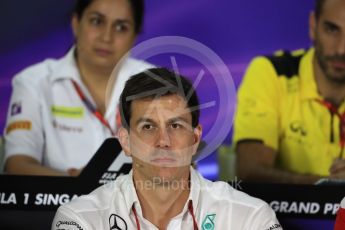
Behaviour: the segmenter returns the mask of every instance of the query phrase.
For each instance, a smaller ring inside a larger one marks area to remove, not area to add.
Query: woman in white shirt
[[[141,30],[144,4],[142,0],[78,0],[75,7],[71,22],[75,40],[75,45],[66,56],[58,60],[48,59],[26,69],[13,78],[13,88],[5,132],[5,170],[10,174],[43,175],[78,175],[104,140],[104,139],[115,135],[118,127],[117,110],[118,97],[111,97],[109,106],[106,106],[106,90],[108,81],[115,66],[119,61],[130,49],[134,43],[137,35]],[[111,91],[121,91],[124,83],[130,75],[150,67],[149,63],[128,58],[121,67]]]

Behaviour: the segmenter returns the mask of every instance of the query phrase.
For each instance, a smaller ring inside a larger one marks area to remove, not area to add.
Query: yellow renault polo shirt
[[[265,145],[269,146],[278,152],[277,159],[277,167],[293,172],[313,174],[324,176],[329,175],[329,169],[333,162],[340,154],[339,119],[336,115],[332,116],[329,110],[316,100],[323,99],[318,93],[313,71],[312,61],[314,54],[314,48],[306,52],[301,50],[290,53],[284,52],[278,52],[274,56],[254,58],[248,69],[238,93],[238,105],[234,128],[234,142],[251,139],[263,141]],[[344,114],[345,108],[345,101],[337,111]]]

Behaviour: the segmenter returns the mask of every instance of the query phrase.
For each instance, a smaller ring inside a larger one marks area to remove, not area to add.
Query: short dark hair
[[[320,18],[324,4],[326,0],[315,0],[315,6],[314,10],[315,14],[315,18],[318,20]]]
[[[134,29],[136,34],[140,33],[142,31],[142,27],[144,14],[144,0],[128,0],[130,4],[134,20]],[[93,1],[94,0],[77,0],[74,7],[73,11],[77,16],[79,20],[81,19],[85,10]]]
[[[121,120],[123,127],[129,130],[130,126],[131,112],[131,107],[132,101],[137,100],[135,99],[151,98],[168,95],[176,94],[182,97],[186,102],[189,109],[191,109],[192,123],[192,127],[195,128],[199,123],[199,118],[200,114],[198,97],[192,83],[185,77],[165,68],[153,68],[132,76],[126,83],[120,97],[120,106]]]

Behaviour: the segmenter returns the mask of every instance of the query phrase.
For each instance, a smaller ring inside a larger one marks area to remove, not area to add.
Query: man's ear
[[[76,39],[77,37],[79,24],[79,20],[77,15],[75,13],[72,17],[71,22],[72,31],[75,38]]]
[[[196,153],[201,140],[202,134],[202,127],[199,123],[198,126],[197,126],[193,129],[194,135],[193,151],[193,155],[197,154]]]
[[[118,130],[118,135],[119,141],[121,145],[123,150],[127,156],[131,156],[130,147],[129,133],[128,130],[122,127]]]
[[[312,41],[314,41],[316,36],[316,28],[317,24],[315,14],[315,12],[311,12],[309,16],[309,36]]]

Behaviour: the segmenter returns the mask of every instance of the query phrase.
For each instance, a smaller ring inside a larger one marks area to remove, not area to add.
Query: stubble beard
[[[330,65],[330,64],[327,62],[336,60],[339,61],[345,61],[345,55],[340,56],[336,55],[328,56],[324,54],[324,49],[322,45],[318,42],[316,41],[314,42],[316,61],[317,61],[324,76],[330,83],[337,85],[345,86],[345,69],[343,74],[341,75],[332,73]]]

